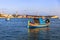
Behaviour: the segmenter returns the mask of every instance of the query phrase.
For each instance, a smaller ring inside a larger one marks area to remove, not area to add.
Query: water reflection
[[[29,34],[29,38],[27,39],[32,40],[50,40],[50,35],[49,28],[37,28],[35,29],[29,29],[29,33],[27,34]]]

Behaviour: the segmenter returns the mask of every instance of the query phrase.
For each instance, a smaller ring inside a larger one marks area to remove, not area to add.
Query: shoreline
[[[35,15],[26,15],[14,14],[0,14],[0,18],[59,18],[59,17],[55,15],[51,15],[43,16],[39,15],[41,16]]]

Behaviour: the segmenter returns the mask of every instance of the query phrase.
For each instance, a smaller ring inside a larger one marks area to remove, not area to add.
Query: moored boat
[[[7,21],[8,21],[11,19],[9,18],[4,19]]]
[[[46,20],[46,21],[41,18],[34,18],[33,21],[35,22],[28,21],[28,28],[44,28],[49,26],[50,22],[50,20]]]

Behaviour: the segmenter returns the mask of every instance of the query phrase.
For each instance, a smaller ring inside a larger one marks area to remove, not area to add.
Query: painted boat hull
[[[46,24],[35,25],[33,24],[32,26],[28,20],[28,28],[44,28],[48,27],[50,23]]]
[[[40,25],[36,26],[30,26],[27,28],[45,28],[49,26],[50,25]]]

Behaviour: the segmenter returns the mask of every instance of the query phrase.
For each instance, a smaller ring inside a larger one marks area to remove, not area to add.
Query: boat
[[[10,18],[7,18],[7,20],[10,20]]]
[[[6,18],[6,21],[9,21],[10,19],[11,18]]]
[[[6,17],[6,21],[9,21],[10,19],[9,15]]]
[[[35,22],[28,21],[28,28],[44,28],[49,26],[50,22],[44,22],[46,21],[41,18],[33,18],[33,21]]]

